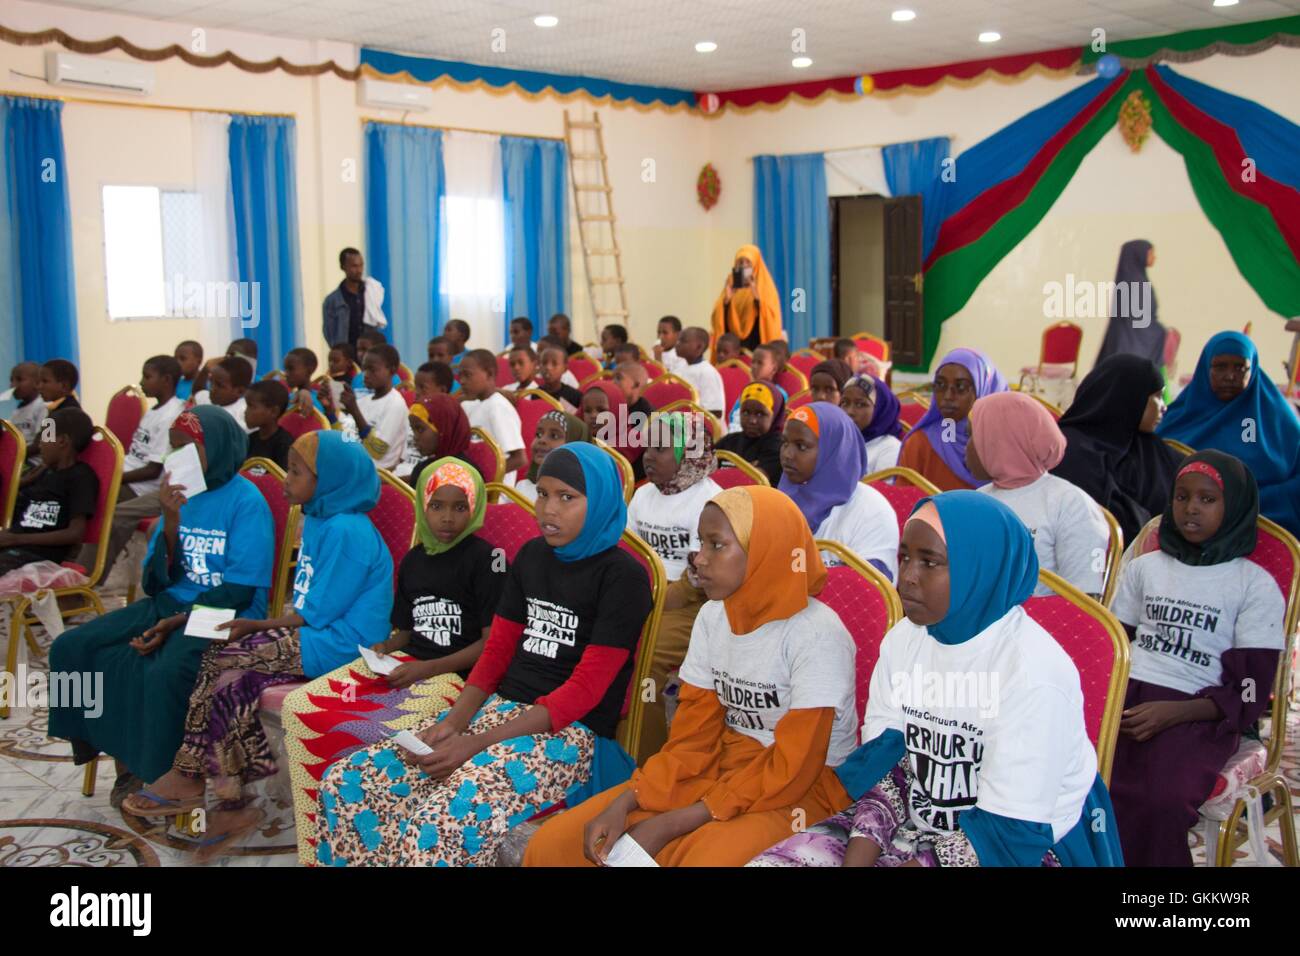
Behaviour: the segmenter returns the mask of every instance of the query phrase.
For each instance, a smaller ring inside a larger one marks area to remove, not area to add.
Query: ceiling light
[[[895,22],[907,22],[915,19],[916,15],[914,11],[907,9],[894,10],[890,18]]]
[[[707,53],[715,51],[717,48],[717,43],[710,41],[702,41],[695,44],[695,50],[700,53]]]
[[[1000,33],[993,31],[985,31],[980,34],[978,38],[981,43],[992,43],[1000,41],[1001,37]]]
[[[552,15],[541,15],[534,18],[534,22],[536,26],[546,28],[553,27],[558,24],[558,18]]]
[[[1227,7],[1237,5],[1240,0],[1214,0],[1213,6],[1218,7]]]
[[[804,56],[793,58],[791,65],[797,69],[803,69],[811,66],[813,62],[811,58]]]

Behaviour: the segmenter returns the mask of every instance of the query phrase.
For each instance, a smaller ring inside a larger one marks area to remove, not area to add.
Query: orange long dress
[[[825,765],[835,713],[832,708],[790,710],[775,728],[775,743],[768,747],[725,726],[725,710],[713,690],[683,684],[669,742],[624,784],[604,791],[576,807],[549,818],[530,841],[523,863],[527,866],[592,866],[583,853],[584,827],[629,787],[635,789],[641,809],[628,814],[628,828],[657,814],[703,801],[713,815],[713,821],[667,844],[655,858],[661,866],[740,866],[800,828],[834,815],[853,803],[834,772]]]
[[[918,472],[943,491],[970,489],[974,487],[961,479],[951,470],[924,435],[920,435],[914,439],[904,441],[897,466],[910,468]]]

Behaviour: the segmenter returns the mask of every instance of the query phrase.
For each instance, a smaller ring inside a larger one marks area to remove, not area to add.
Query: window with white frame
[[[148,186],[107,185],[103,187],[103,217],[108,316],[112,320],[183,316],[205,318],[208,296],[194,296],[190,290],[194,277],[206,277],[210,271],[205,266],[209,253],[205,246],[202,202],[197,192]]]

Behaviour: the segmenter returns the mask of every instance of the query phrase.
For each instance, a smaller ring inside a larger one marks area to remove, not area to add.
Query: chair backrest
[[[810,377],[812,368],[826,360],[824,356],[805,349],[792,354],[788,364],[806,377]]]
[[[868,333],[859,333],[853,336],[853,340],[858,350],[873,356],[883,361],[890,361],[890,345],[888,341]]]
[[[635,489],[635,475],[632,465],[623,454],[599,438],[593,438],[592,442],[611,457],[614,461],[619,471],[622,483],[625,502],[630,502]]]
[[[787,413],[804,405],[810,404],[813,400],[810,389],[805,389],[789,396],[786,405]]]
[[[393,585],[395,590],[397,581],[397,569],[402,559],[411,548],[415,529],[416,492],[413,488],[382,467],[378,472],[381,483],[380,496],[376,505],[367,515],[379,532],[389,550],[393,564]]]
[[[317,409],[313,406],[306,415],[295,409],[288,410],[279,420],[279,426],[295,439],[306,433],[319,430],[329,430],[329,423],[327,418]]]
[[[400,383],[414,383],[414,374],[410,368],[404,363],[399,362],[399,366],[397,372]]]
[[[687,400],[676,400],[656,409],[658,413],[668,413],[674,411],[683,411],[700,417],[696,420],[706,423],[709,427],[715,444],[725,435],[725,428],[723,424],[716,416],[704,409],[695,402]]]
[[[133,384],[122,388],[110,398],[105,417],[105,424],[124,448],[129,448],[133,440],[135,432],[148,408],[147,400],[141,391]]]
[[[1171,448],[1184,456],[1188,456],[1195,453],[1194,449],[1184,443],[1171,438],[1163,438],[1164,443]]]
[[[416,400],[416,393],[414,387],[409,383],[403,382],[395,387],[395,391],[402,397],[408,409],[413,406]]]
[[[496,384],[499,388],[512,384],[515,380],[514,375],[510,367],[508,358],[509,352],[497,356],[497,365]]]
[[[682,400],[697,402],[699,397],[695,387],[678,376],[668,373],[649,383],[644,391],[643,396],[650,405],[657,409],[661,408],[670,403]]]
[[[465,456],[478,470],[485,483],[496,483],[503,479],[505,468],[505,457],[496,443],[483,429],[475,427],[470,430],[472,438],[466,449]]]
[[[1064,412],[1061,408],[1032,392],[1025,392],[1046,408],[1055,421],[1059,421]]]
[[[1023,605],[1026,613],[1055,639],[1071,658],[1080,674],[1086,731],[1097,752],[1098,772],[1108,784],[1129,672],[1129,639],[1119,621],[1104,607],[1052,572],[1043,570],[1039,572],[1040,582],[1053,590],[1051,595],[1030,598]]]
[[[488,487],[488,501],[485,512],[484,523],[477,536],[488,542],[493,548],[500,548],[509,562],[513,562],[519,550],[527,541],[540,536],[533,505],[513,489],[501,484],[493,484]]]
[[[720,465],[710,476],[715,483],[724,488],[752,485],[770,486],[770,481],[765,473],[733,452],[717,450],[715,454]]]
[[[548,404],[551,409],[563,411],[563,407],[559,400],[540,388],[519,389],[512,393],[507,393],[507,397],[516,403],[516,408],[523,399],[537,400]]]
[[[107,550],[110,536],[104,529],[111,529],[122,478],[123,449],[114,434],[103,426],[96,426],[91,443],[78,457],[94,471],[99,482],[95,514],[87,524],[83,543],[96,545],[95,567],[87,569],[90,581],[98,581],[102,574],[107,555]]]
[[[751,372],[748,365],[738,360],[732,359],[717,367],[723,382],[724,390],[725,412],[729,415],[731,410],[739,399],[741,393],[752,380]]]
[[[1083,335],[1083,330],[1081,326],[1069,321],[1060,321],[1047,327],[1042,334],[1039,365],[1040,374],[1044,365],[1074,365],[1071,377],[1076,373]]]
[[[1109,607],[1118,585],[1120,562],[1124,549],[1123,532],[1116,518],[1108,509],[1099,506],[1107,525],[1109,533],[1105,575],[1103,581],[1103,590],[1101,602],[1104,606]]]
[[[925,497],[939,493],[939,489],[916,471],[905,467],[891,467],[865,476],[862,481],[882,494],[894,510],[898,523],[900,534],[904,525],[916,503]]]
[[[836,613],[853,638],[856,649],[855,680],[857,707],[857,726],[861,726],[866,708],[871,677],[877,663],[881,644],[886,634],[903,616],[901,602],[894,588],[883,574],[837,543],[819,539],[816,543],[819,550],[832,552],[843,564],[827,569],[827,581],[817,598]]]
[[[0,526],[7,527],[11,526],[23,467],[26,456],[26,442],[21,432],[9,420],[0,420]]]
[[[666,373],[666,368],[659,362],[655,360],[647,358],[641,358],[640,363],[645,370],[649,379],[653,380],[660,377]]]
[[[546,414],[556,409],[553,404],[531,398],[524,398],[517,401],[514,406],[519,416],[521,425],[521,434],[524,440],[528,455],[528,462],[532,460],[532,447],[539,421]],[[522,480],[526,477],[528,470],[528,463],[517,472],[517,480]]]
[[[651,589],[652,603],[650,612],[643,626],[634,655],[633,672],[627,688],[616,738],[620,745],[632,756],[639,759],[650,756],[638,754],[644,710],[644,696],[640,691],[643,684],[649,677],[668,583],[661,561],[650,546],[632,531],[624,531],[619,546],[621,550],[632,555],[646,572]]]
[[[808,388],[809,384],[806,375],[796,368],[788,364],[776,374],[774,382],[784,390],[789,397]]]
[[[585,354],[576,354],[568,358],[567,367],[581,384],[601,371],[601,366]]]
[[[244,461],[239,473],[256,486],[267,502],[273,518],[273,539],[275,543],[272,584],[267,605],[269,613],[273,616],[279,613],[286,593],[289,569],[301,517],[301,509],[296,505],[290,506],[283,493],[285,473],[278,465],[266,458],[256,457]]]
[[[283,381],[285,377],[285,371],[278,369],[273,369],[265,373],[261,378],[262,381]]]
[[[915,392],[903,392],[898,396],[900,403],[900,409],[899,418],[906,430],[910,431],[923,417],[929,406],[929,400]]]

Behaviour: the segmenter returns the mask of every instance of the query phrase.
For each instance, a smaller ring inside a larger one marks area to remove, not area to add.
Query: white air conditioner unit
[[[405,111],[427,111],[433,107],[433,92],[431,88],[407,83],[383,81],[363,76],[358,85],[358,102],[364,106]]]
[[[155,69],[149,64],[126,61],[118,61],[49,50],[46,54],[46,82],[57,85],[75,85],[122,93],[148,94],[153,91],[155,80]]]

